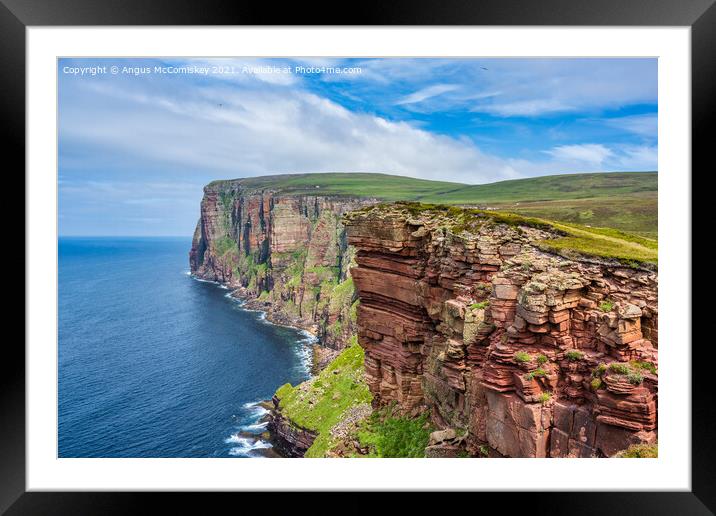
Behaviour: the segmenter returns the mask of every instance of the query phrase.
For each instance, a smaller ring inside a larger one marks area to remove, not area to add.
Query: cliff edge
[[[345,216],[349,245],[356,248],[356,266],[351,272],[360,301],[357,320],[358,342],[365,350],[365,374],[375,407],[393,403],[408,415],[428,410],[438,427],[449,430],[449,437],[464,435],[460,446],[434,438],[425,452],[430,456],[454,456],[463,445],[471,456],[548,457],[610,457],[634,444],[653,444],[657,437],[658,316],[656,254],[650,243],[617,239],[608,232],[565,227],[531,219],[481,211],[402,203],[364,208]]]
[[[206,186],[201,204],[201,214],[195,230],[189,258],[191,271],[196,277],[221,283],[235,290],[236,295],[249,301],[251,307],[266,310],[270,320],[307,329],[317,335],[325,346],[341,349],[353,333],[356,309],[354,287],[349,273],[354,251],[347,244],[341,218],[343,214],[376,202],[370,199],[344,196],[328,196],[285,193],[278,189],[252,187],[251,180],[217,181]]]

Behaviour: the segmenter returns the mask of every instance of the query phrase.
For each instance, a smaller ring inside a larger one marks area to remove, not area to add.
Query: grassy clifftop
[[[334,457],[424,457],[431,427],[426,413],[416,419],[394,412],[395,407],[391,406],[372,412],[369,404],[373,398],[364,379],[364,352],[353,335],[350,347],[344,350],[317,376],[296,386],[285,384],[274,393],[280,401],[279,406],[282,415],[301,427],[316,433],[317,437],[304,456],[311,458]]]
[[[513,226],[524,226],[542,229],[551,232],[555,237],[533,242],[540,248],[567,256],[577,255],[603,258],[617,261],[629,266],[654,268],[658,260],[658,241],[610,228],[596,228],[575,224],[562,223],[545,219],[507,212],[412,202],[397,202],[368,207],[353,213],[358,214],[375,210],[398,211],[414,217],[423,217],[447,228],[454,234],[475,233],[484,223],[492,221]]]
[[[653,238],[657,237],[657,200],[658,174],[654,172],[630,172],[626,173],[599,173],[558,175],[505,181],[481,185],[471,185],[451,182],[433,181],[385,174],[365,173],[326,173],[265,176],[228,181],[215,181],[212,185],[238,182],[243,188],[260,190],[265,189],[277,190],[290,194],[332,195],[369,197],[387,201],[416,201],[427,203],[454,205],[468,205],[491,208],[564,222],[596,227],[609,227]]]
[[[307,450],[306,457],[323,457],[331,445],[331,437],[330,430],[340,421],[347,410],[358,405],[370,403],[372,397],[363,377],[363,367],[364,353],[354,337],[351,345],[344,350],[317,376],[294,387],[286,383],[275,392],[280,401],[279,407],[283,415],[299,426],[317,433],[317,437],[311,447]]]

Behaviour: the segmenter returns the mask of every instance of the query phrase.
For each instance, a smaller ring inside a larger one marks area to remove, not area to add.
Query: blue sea
[[[258,457],[271,455],[270,445],[258,435],[266,430],[262,418],[266,411],[257,403],[270,398],[276,388],[287,382],[297,383],[309,378],[312,337],[301,330],[274,325],[264,320],[264,313],[244,310],[220,285],[191,278],[188,269],[189,238],[61,238],[59,242],[58,444],[60,457]]]

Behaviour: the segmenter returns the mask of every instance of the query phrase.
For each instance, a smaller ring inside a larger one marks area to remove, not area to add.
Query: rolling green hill
[[[238,180],[243,187],[250,189],[273,189],[299,194],[367,196],[389,201],[407,200],[428,203],[473,206],[517,213],[523,215],[594,227],[609,227],[651,238],[657,238],[657,198],[658,176],[657,172],[629,172],[625,173],[597,173],[558,175],[505,181],[482,185],[469,185],[458,183],[433,181],[393,175],[369,173],[324,173],[266,176]]]
[[[435,198],[445,193],[461,189],[469,186],[460,183],[442,182],[393,175],[372,173],[314,173],[316,174],[275,175],[241,179],[240,183],[245,188],[254,189],[278,189],[288,193],[322,195],[343,195],[373,197],[386,200],[415,200],[425,197]]]

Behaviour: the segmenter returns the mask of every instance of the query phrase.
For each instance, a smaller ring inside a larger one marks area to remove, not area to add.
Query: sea
[[[313,336],[298,329],[268,323],[263,312],[246,310],[223,286],[191,277],[188,267],[189,238],[90,238],[62,237],[58,244],[58,457],[197,457],[256,458],[274,456],[266,436],[265,408],[259,404],[286,382],[296,384],[310,377]]]

